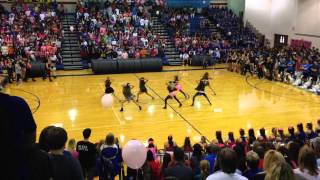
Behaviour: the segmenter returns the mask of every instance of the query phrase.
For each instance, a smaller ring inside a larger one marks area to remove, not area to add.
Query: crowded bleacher
[[[263,48],[258,44],[256,36],[250,28],[246,27],[232,11],[225,8],[212,8],[204,9],[201,13],[191,9],[176,9],[164,8],[163,1],[142,1],[124,2],[118,1],[111,3],[107,1],[103,3],[86,3],[81,1],[77,4],[76,15],[76,26],[69,29],[78,32],[81,58],[90,62],[91,59],[119,59],[155,57],[166,59],[164,53],[167,41],[154,32],[151,16],[159,17],[166,28],[175,48],[184,64],[190,64],[193,56],[198,55],[210,55],[213,63],[218,62],[228,62],[228,69],[243,74],[250,72],[260,78],[265,76],[269,79],[283,81],[300,86],[306,83],[307,88],[316,93],[319,89],[319,50],[300,47],[276,49]],[[1,53],[0,70],[5,76],[8,82],[23,80],[27,81],[32,61],[46,62],[47,71],[45,76],[55,76],[55,65],[62,62],[61,49],[61,42],[64,34],[59,20],[63,12],[63,6],[56,3],[51,4],[29,5],[13,4],[10,12],[2,11],[1,36]],[[212,24],[218,31],[209,30]]]
[[[1,12],[1,26],[0,39],[1,51],[0,68],[1,74],[6,74],[8,83],[15,81],[19,84],[22,80],[27,82],[31,66],[31,62],[42,62],[46,63],[47,71],[46,75],[51,80],[52,73],[50,71],[55,71],[55,64],[62,64],[62,58],[60,54],[61,50],[61,42],[63,38],[62,28],[60,22],[60,17],[63,16],[64,10],[62,5],[58,5],[55,1],[55,3],[45,4],[27,4],[13,3],[9,12],[3,9]]]
[[[107,0],[102,7],[98,4],[82,5],[78,3],[77,12],[77,26],[76,28],[79,33],[81,48],[81,56],[85,59],[95,59],[99,58],[108,59],[124,59],[133,58],[158,57],[158,48],[163,46],[158,34],[154,33],[152,29],[152,23],[150,19],[151,15],[152,7],[159,4],[149,4],[152,2],[135,1],[130,4],[118,1],[120,2],[109,3]]]
[[[243,26],[243,25],[239,18],[230,10],[226,8],[212,8],[208,10],[205,13],[214,24],[218,27],[220,31],[229,42],[232,48],[250,48],[255,47],[258,45],[256,36],[250,28]]]
[[[269,80],[284,82],[319,94],[320,88],[319,89],[320,73],[320,63],[319,65],[320,57],[319,50],[314,48],[310,49],[302,47],[297,48],[289,47],[283,48],[264,48],[246,49],[230,51],[229,53],[228,66],[228,70],[239,73],[243,75],[249,73],[252,75],[256,75],[260,79],[265,78]]]

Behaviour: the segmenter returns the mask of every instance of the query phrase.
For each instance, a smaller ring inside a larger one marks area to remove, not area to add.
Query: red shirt
[[[301,57],[299,56],[297,56],[296,61],[296,69],[297,71],[301,71]]]
[[[152,171],[152,176],[154,180],[160,180],[160,176],[161,178],[160,173],[161,169],[160,166],[161,168],[159,161],[148,161],[148,165],[149,165]]]
[[[140,58],[140,54],[139,51],[136,51],[135,54],[135,58]]]
[[[264,159],[260,159],[259,162],[258,168],[263,169]]]

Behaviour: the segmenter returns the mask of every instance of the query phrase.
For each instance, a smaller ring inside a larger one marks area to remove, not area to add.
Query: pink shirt
[[[128,59],[128,53],[127,52],[123,52],[121,56],[123,59]]]
[[[79,155],[79,153],[75,150],[74,150],[70,151],[70,152],[73,158],[78,159]]]

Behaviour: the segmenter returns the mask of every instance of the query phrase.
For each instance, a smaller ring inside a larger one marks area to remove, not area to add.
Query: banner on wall
[[[291,39],[291,44],[290,42],[291,47],[295,48],[302,47],[310,49],[312,47],[312,43],[311,41],[307,41],[302,39],[298,40],[299,39]]]
[[[204,8],[209,6],[210,2],[210,0],[167,0],[166,2],[168,7],[177,8],[186,8],[184,7],[193,8]]]

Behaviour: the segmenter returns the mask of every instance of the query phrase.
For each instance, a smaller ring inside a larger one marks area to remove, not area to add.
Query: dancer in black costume
[[[137,95],[137,101],[136,99],[137,103],[139,100],[139,96],[144,93],[151,97],[153,101],[154,99],[154,97],[148,93],[148,91],[146,87],[146,83],[149,81],[143,77],[142,76],[139,80],[139,91]]]
[[[111,86],[112,83],[110,78],[108,76],[107,79],[105,81],[105,94],[114,94],[114,90]]]
[[[207,80],[207,85],[209,89],[213,92],[213,95],[216,95],[216,93],[212,87],[210,86],[210,82],[209,81],[213,79],[210,77],[209,78],[209,73],[207,72],[205,72],[201,79],[203,79]]]
[[[126,83],[128,84],[123,85],[123,94],[125,98],[122,102],[121,109],[120,108],[121,113],[124,109],[123,110],[123,105],[125,102],[129,102],[128,103],[132,100],[139,108],[140,111],[143,108],[137,103],[139,102],[136,102],[134,98],[136,97],[132,94],[131,90],[135,87],[129,84],[131,83]]]
[[[209,103],[211,105],[212,105],[206,93],[205,92],[205,87],[209,86],[210,88],[209,83],[209,79],[210,79],[208,75],[208,73],[205,73],[201,80],[200,80],[198,85],[195,89],[197,90],[196,94],[193,97],[192,105],[193,107],[194,103],[196,97],[201,95],[205,97]]]
[[[167,108],[167,102],[168,100],[173,98],[179,103],[179,107],[183,106],[182,105],[182,103],[177,99],[176,94],[177,92],[176,83],[172,81],[170,81],[167,85],[167,89],[169,93],[169,94],[165,99],[165,106],[162,108],[165,109]]]

